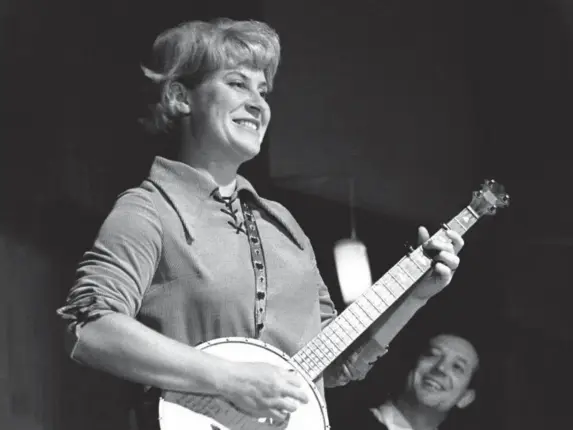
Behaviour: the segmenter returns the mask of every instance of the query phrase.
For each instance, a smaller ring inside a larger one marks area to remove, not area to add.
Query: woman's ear
[[[182,83],[175,81],[168,84],[165,90],[165,95],[169,108],[173,114],[178,115],[188,115],[191,110],[190,103],[190,99],[188,90]]]

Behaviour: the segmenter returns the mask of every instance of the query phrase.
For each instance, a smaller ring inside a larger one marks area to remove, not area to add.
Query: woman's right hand
[[[309,400],[303,389],[305,382],[295,371],[285,369],[262,362],[227,362],[226,371],[221,373],[221,393],[225,399],[244,412],[255,417],[272,418],[279,421],[284,421],[290,413],[294,412],[301,403],[306,404]]]

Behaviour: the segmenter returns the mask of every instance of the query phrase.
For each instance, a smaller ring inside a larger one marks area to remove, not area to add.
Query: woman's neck
[[[237,173],[236,169],[232,170],[223,170],[216,167],[218,166],[209,165],[207,166],[199,164],[195,164],[191,162],[187,162],[187,164],[212,179],[218,186],[219,191],[222,197],[230,197],[236,189],[237,181]]]
[[[227,159],[223,156],[219,156],[211,151],[205,151],[198,145],[182,145],[178,157],[178,161],[182,162],[201,172],[211,178],[219,187],[222,196],[230,196],[235,191],[237,174],[240,163],[233,162]]]

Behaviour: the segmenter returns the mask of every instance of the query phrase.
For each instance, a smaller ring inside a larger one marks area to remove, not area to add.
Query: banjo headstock
[[[497,211],[498,208],[503,208],[509,205],[509,196],[502,185],[493,180],[486,180],[483,184],[481,190],[477,191],[474,191],[472,200],[469,206],[479,215],[494,215]]]

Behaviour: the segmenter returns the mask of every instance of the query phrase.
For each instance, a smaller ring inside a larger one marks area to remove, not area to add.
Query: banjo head
[[[326,405],[318,389],[305,373],[289,360],[288,356],[278,349],[259,340],[239,337],[217,339],[198,345],[198,349],[226,359],[241,362],[263,362],[287,369],[292,369],[298,373],[306,383],[303,388],[310,402],[300,406],[285,423],[274,423],[268,419],[253,417],[245,414],[223,399],[215,396],[167,391],[162,392],[158,405],[159,423],[160,430],[187,430],[191,429],[202,430],[218,429],[223,430],[326,430],[330,428],[327,414]]]

